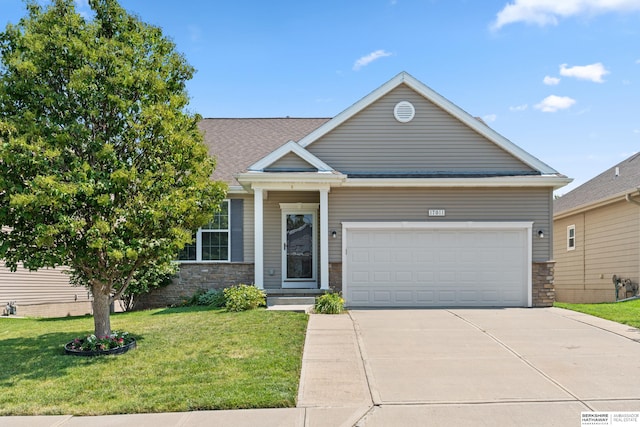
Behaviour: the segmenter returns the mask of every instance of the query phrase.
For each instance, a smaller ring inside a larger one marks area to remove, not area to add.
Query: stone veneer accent
[[[80,316],[88,314],[92,314],[92,306],[90,301],[80,301],[76,302],[54,303],[48,303],[24,305],[17,305],[17,316],[38,317],[50,318],[55,317]],[[0,313],[3,313],[4,305],[0,307]]]
[[[329,285],[330,289],[336,292],[342,292],[342,263],[329,263]]]
[[[555,261],[549,261],[545,262],[532,262],[532,303],[533,307],[551,307],[555,301],[554,272]]]
[[[182,263],[179,270],[171,285],[154,290],[147,294],[139,296],[135,304],[135,310],[165,307],[181,303],[183,299],[191,297],[199,290],[221,289],[239,284],[252,284],[254,280],[254,263],[239,263],[234,262],[230,263]]]

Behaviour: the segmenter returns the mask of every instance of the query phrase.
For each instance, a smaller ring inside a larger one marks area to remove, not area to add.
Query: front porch
[[[336,176],[316,173],[298,177],[297,182],[293,183],[294,179],[286,183],[270,182],[251,183],[253,198],[254,257],[255,273],[253,282],[259,289],[272,290],[295,290],[299,289],[328,291],[330,282],[329,249],[330,239],[334,239],[336,233],[329,229],[329,191]]]

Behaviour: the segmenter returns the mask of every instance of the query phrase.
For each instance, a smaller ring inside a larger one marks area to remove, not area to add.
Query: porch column
[[[320,253],[321,269],[320,267],[321,284],[320,289],[329,290],[329,255],[328,244],[329,240],[328,219],[328,194],[329,188],[325,189],[320,189]]]
[[[264,269],[264,264],[263,257],[264,253],[263,248],[263,188],[254,188],[254,267],[254,284],[259,289],[264,289],[263,277]]]

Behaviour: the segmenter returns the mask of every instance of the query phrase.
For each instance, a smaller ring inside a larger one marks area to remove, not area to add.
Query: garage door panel
[[[412,303],[414,300],[414,292],[408,291],[398,291],[394,293],[395,297],[395,301],[398,303]]]
[[[347,242],[346,291],[347,303],[353,306],[525,306],[527,302],[527,267],[528,253],[526,228],[516,230],[496,229],[447,230],[437,229],[401,230],[347,230]]]
[[[387,303],[387,304],[391,302],[391,297],[392,293],[389,291],[373,291],[373,303]]]

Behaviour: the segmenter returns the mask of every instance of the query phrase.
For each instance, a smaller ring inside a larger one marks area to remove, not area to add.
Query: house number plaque
[[[431,217],[444,217],[445,215],[445,209],[429,209],[428,212],[428,216]]]

